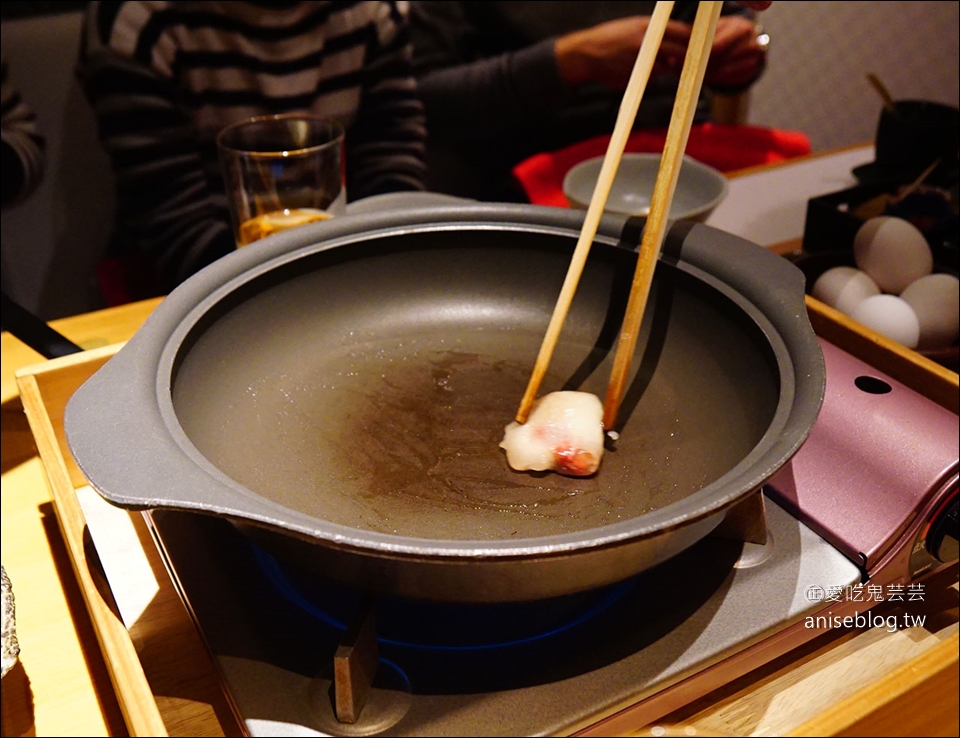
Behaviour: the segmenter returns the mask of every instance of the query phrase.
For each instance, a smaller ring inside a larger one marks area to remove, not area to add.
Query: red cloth
[[[685,154],[724,173],[752,166],[774,163],[809,154],[812,149],[808,137],[801,132],[742,125],[738,126],[706,123],[692,126]],[[536,204],[569,207],[569,203],[562,190],[563,179],[569,169],[579,162],[605,154],[610,139],[608,135],[586,140],[557,151],[537,154],[523,161],[513,169],[513,173],[524,189],[530,202]],[[631,135],[625,148],[626,152],[660,153],[663,149],[667,128],[637,131]]]
[[[108,307],[112,307],[140,300],[162,295],[162,291],[158,286],[152,271],[143,257],[138,254],[128,254],[121,257],[108,257],[98,264],[96,274],[101,293]]]

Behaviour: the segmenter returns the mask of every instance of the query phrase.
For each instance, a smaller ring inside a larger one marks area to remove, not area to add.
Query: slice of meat
[[[599,467],[604,447],[604,437],[602,420],[603,408],[598,397],[589,393],[573,391],[559,391],[545,395],[534,403],[526,423],[513,422],[506,426],[504,437],[499,446],[506,451],[508,464],[515,470],[553,471],[570,476],[587,476],[596,472]]]

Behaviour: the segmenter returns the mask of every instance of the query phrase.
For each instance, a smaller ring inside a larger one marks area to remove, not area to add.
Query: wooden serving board
[[[58,521],[131,735],[241,735],[243,731],[223,690],[216,667],[165,568],[143,515],[113,508],[92,490],[69,453],[63,433],[63,411],[71,394],[122,346],[118,343],[23,368],[15,374],[20,396],[50,487]],[[637,734],[685,734],[742,735],[781,734],[806,735],[883,734],[896,713],[904,735],[957,735],[958,649],[956,591],[957,567],[947,572],[944,599],[932,604],[938,627],[885,634],[877,629],[830,632],[669,717],[653,731],[638,728]],[[958,375],[858,325],[810,297],[807,310],[819,335],[957,413]]]
[[[183,735],[208,736],[243,734],[219,685],[219,677],[195,626],[172,582],[142,514],[115,509],[92,490],[69,453],[63,430],[63,413],[68,399],[81,384],[120,348],[120,344],[62,357],[17,372],[20,395],[48,479],[59,525],[110,673],[129,732],[139,736]],[[108,579],[100,559],[102,552],[93,545],[93,529],[114,536],[112,566],[122,565],[122,576]],[[113,595],[118,578],[126,589]]]

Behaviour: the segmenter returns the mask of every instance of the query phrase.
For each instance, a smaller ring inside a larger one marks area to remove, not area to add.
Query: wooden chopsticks
[[[668,216],[705,72],[722,2],[700,2],[694,23],[646,223],[604,405],[603,425],[608,431],[613,428],[622,398],[655,268],[665,233]],[[515,419],[519,424],[526,421],[553,353],[571,304],[611,188],[674,3],[657,2],[623,98],[615,126],[560,295]]]
[[[622,100],[613,132],[569,267],[528,384],[515,418],[518,423],[525,423],[555,349],[562,327],[567,315],[609,195],[618,166],[633,126],[638,109],[675,2],[657,1]]]
[[[700,2],[694,23],[654,188],[649,215],[644,228],[637,264],[616,351],[604,405],[603,423],[605,430],[613,428],[623,395],[655,269],[666,231],[667,220],[698,101],[721,8],[723,2]]]

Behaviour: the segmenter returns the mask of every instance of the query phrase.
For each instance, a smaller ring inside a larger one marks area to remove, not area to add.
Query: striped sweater
[[[101,139],[112,160],[117,186],[117,227],[112,254],[145,262],[155,284],[146,291],[165,292],[210,262],[235,249],[215,144],[216,134],[225,124],[256,115],[307,110],[339,119],[346,128],[347,193],[351,200],[383,192],[422,189],[425,131],[423,111],[410,70],[411,56],[406,19],[406,3],[333,1],[295,2],[153,2],[91,2],[86,19],[77,74],[97,117]]]

